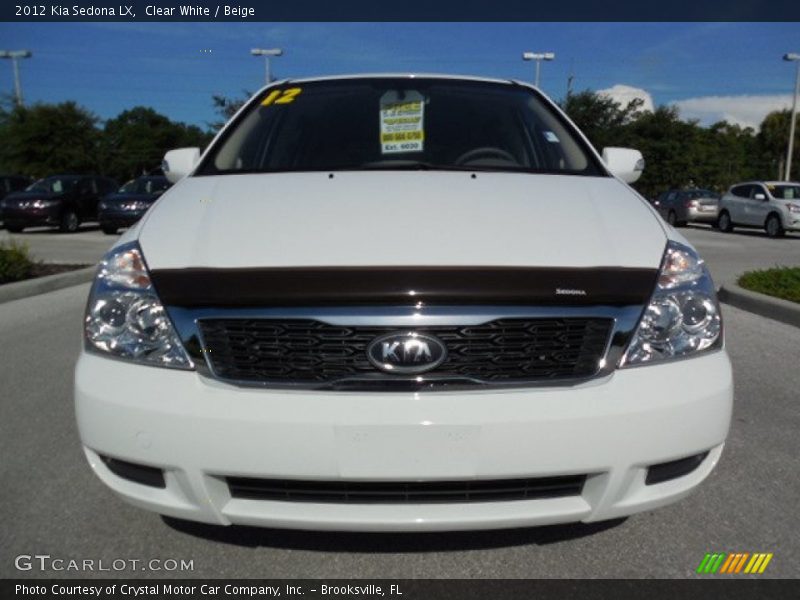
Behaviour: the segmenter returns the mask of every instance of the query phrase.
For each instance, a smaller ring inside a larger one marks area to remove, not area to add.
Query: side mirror
[[[162,164],[162,169],[166,177],[171,183],[175,183],[190,173],[199,160],[200,154],[200,149],[195,147],[190,148],[182,148],[168,151],[165,155]]]
[[[767,199],[766,198],[765,194],[761,193],[757,193],[754,195],[754,199],[757,200],[764,201]]]
[[[644,169],[645,163],[644,159],[640,151],[634,149],[613,147],[603,148],[602,157],[610,172],[627,183],[634,183],[639,179]]]

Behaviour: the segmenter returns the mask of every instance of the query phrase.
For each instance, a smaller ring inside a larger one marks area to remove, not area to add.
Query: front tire
[[[729,233],[733,231],[733,225],[728,212],[726,211],[722,211],[719,216],[717,224],[718,229],[725,233]]]
[[[677,227],[677,216],[675,212],[676,211],[670,210],[667,216],[667,222],[670,226],[675,227]]]
[[[79,226],[79,220],[77,214],[73,210],[67,209],[62,214],[59,228],[62,233],[73,233],[77,231]]]
[[[117,227],[107,226],[102,226],[101,228],[104,234],[109,235],[116,235],[118,230],[118,228]]]
[[[779,216],[775,214],[770,214],[765,223],[765,230],[769,238],[775,238],[782,237],[785,233],[781,222]]]
[[[24,230],[24,226],[18,225],[14,225],[6,224],[5,227],[9,232],[14,233],[19,233],[23,231]]]

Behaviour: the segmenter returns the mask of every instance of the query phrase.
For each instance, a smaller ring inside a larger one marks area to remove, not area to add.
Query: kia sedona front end
[[[517,82],[454,77],[386,75],[277,82],[256,94],[199,158],[196,150],[171,151],[165,159],[167,176],[181,180],[104,257],[91,290],[84,322],[84,346],[76,370],[76,413],[85,454],[98,477],[127,502],[163,515],[221,525],[238,524],[318,530],[406,531],[486,529],[614,519],[683,499],[707,477],[720,459],[731,415],[732,379],[714,287],[701,257],[626,184],[638,178],[641,155],[628,149],[605,149],[602,159],[557,107],[538,91]],[[598,215],[576,223],[574,213]]]

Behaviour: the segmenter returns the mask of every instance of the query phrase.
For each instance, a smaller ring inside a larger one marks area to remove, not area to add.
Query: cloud
[[[617,84],[610,88],[596,91],[598,95],[602,95],[610,98],[619,104],[623,108],[627,107],[630,102],[636,99],[641,99],[643,103],[639,110],[653,111],[654,107],[653,99],[650,93],[643,89],[621,84]]]
[[[757,130],[766,115],[773,111],[791,108],[792,95],[740,95],[738,96],[713,96],[699,97],[676,101],[672,103],[679,108],[681,117],[686,120],[697,119],[704,125],[709,125],[715,122],[722,120],[745,127],[751,127]]]

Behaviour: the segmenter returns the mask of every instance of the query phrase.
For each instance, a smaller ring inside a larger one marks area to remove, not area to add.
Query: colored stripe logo
[[[706,553],[696,571],[699,574],[762,574],[773,557],[773,553],[754,553],[741,552],[737,553]]]

